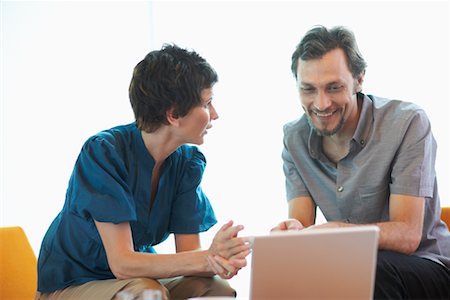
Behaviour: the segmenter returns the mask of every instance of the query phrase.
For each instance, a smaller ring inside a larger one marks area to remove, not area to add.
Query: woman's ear
[[[179,118],[178,114],[175,113],[175,109],[172,107],[166,111],[166,118],[169,124],[173,126],[178,127],[179,125]]]

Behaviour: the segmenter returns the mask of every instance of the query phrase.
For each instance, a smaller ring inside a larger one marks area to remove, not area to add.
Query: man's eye
[[[342,85],[332,85],[334,86],[330,86],[329,89],[330,92],[337,92],[341,90],[342,89]]]
[[[309,87],[302,87],[301,90],[302,92],[307,93],[311,93],[314,89]]]

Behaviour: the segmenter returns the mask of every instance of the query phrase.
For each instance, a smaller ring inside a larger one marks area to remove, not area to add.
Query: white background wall
[[[214,1],[106,2],[14,2],[2,1],[1,6],[1,85],[0,226],[21,225],[25,230],[36,253],[47,227],[62,207],[68,180],[79,151],[85,139],[103,129],[133,121],[133,117],[128,100],[127,91],[133,68],[149,51],[160,48],[165,41],[194,49],[207,59],[218,72],[220,80],[215,89],[215,104],[220,116],[201,147],[209,161],[202,185],[213,203],[220,225],[230,219],[247,226],[243,234],[250,235],[266,234],[272,226],[287,216],[281,156],[283,124],[300,116],[302,112],[297,97],[294,80],[290,72],[290,56],[303,34],[315,24],[347,26],[354,31],[361,50],[368,64],[363,91],[369,94],[413,101],[425,108],[431,120],[434,134],[439,145],[436,165],[442,205],[450,205],[449,158],[450,149],[449,60],[449,1],[381,1],[376,2],[306,1],[270,2]],[[249,271],[248,267],[231,281],[242,297],[248,295]],[[218,225],[204,235],[204,247],[208,245]],[[172,251],[172,239],[158,248],[163,252]]]

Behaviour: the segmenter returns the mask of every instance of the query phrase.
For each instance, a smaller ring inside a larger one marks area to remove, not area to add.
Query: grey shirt
[[[450,267],[450,234],[446,226],[440,219],[440,206],[435,171],[436,143],[432,134],[430,123],[424,111],[415,104],[396,100],[389,100],[359,93],[357,101],[362,101],[360,119],[350,144],[349,153],[335,165],[325,155],[322,148],[322,140],[309,125],[305,115],[299,119],[284,126],[284,149],[282,154],[288,200],[302,196],[309,196],[321,210],[328,221],[340,221],[357,224],[367,224],[389,220],[389,194],[403,194],[425,198],[425,216],[421,243],[414,254],[440,262]]]

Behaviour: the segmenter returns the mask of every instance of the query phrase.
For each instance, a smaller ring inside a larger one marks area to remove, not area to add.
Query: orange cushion
[[[450,229],[450,207],[442,207],[441,214],[441,220],[442,220],[446,223],[448,228]]]
[[[37,264],[36,257],[25,233],[21,227],[0,227],[0,299],[16,300],[17,299],[34,299],[37,287]]]

